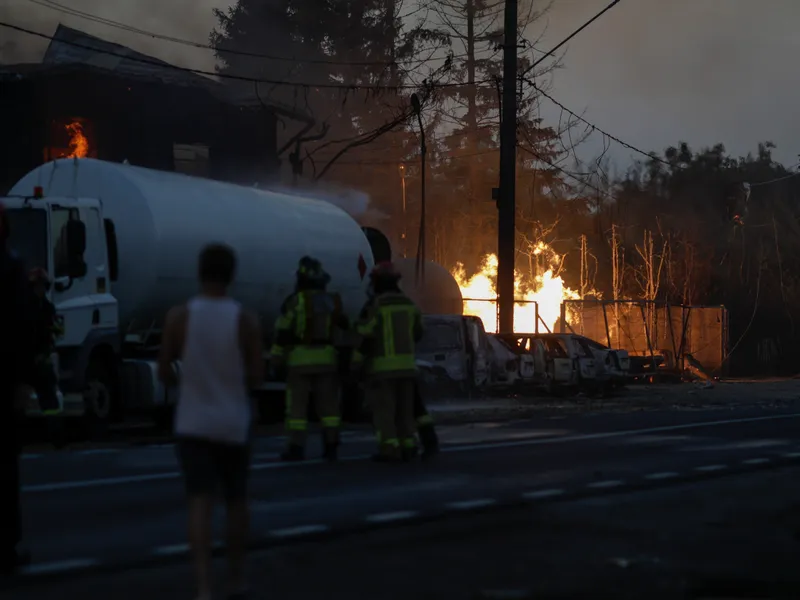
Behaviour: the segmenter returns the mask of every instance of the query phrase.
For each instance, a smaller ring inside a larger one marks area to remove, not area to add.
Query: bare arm
[[[179,306],[171,309],[167,314],[162,335],[161,346],[158,361],[158,375],[160,380],[167,385],[175,385],[177,381],[176,374],[172,368],[172,362],[180,358],[183,348],[185,337],[188,312],[185,306]]]
[[[240,319],[240,344],[244,361],[247,387],[251,390],[256,389],[264,382],[263,340],[261,328],[258,316],[250,311],[242,311]]]

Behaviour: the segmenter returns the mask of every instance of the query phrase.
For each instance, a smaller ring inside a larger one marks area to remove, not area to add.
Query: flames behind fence
[[[578,315],[578,319],[567,319],[570,327],[565,329],[590,338],[614,348],[626,349],[633,356],[661,355],[680,368],[683,356],[690,354],[708,370],[725,373],[729,339],[728,313],[724,306],[693,306],[671,305],[640,301],[619,301],[567,300],[563,304],[568,314]]]

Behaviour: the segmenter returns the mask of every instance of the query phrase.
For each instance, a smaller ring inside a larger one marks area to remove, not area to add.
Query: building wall
[[[89,143],[89,156],[117,162],[126,160],[132,164],[167,171],[176,170],[243,184],[271,181],[278,176],[276,150],[276,117],[266,110],[241,110],[221,103],[204,90],[166,87],[162,85],[127,82],[116,78],[75,71],[27,80],[0,83],[0,109],[10,125],[5,129],[0,154],[4,167],[0,175],[0,193],[4,192],[26,173],[48,159],[57,158],[69,150],[69,136],[65,131],[66,125],[80,121]],[[208,159],[187,166],[185,146],[195,146],[195,155],[207,155]]]

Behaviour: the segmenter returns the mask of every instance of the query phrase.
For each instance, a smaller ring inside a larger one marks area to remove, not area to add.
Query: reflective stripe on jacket
[[[357,332],[362,338],[360,353],[364,355],[367,375],[373,377],[400,377],[416,375],[415,350],[416,342],[420,340],[423,334],[421,313],[418,308],[408,297],[401,293],[386,293],[375,297],[365,308],[356,328]]]
[[[276,322],[276,338],[271,350],[272,356],[284,358],[287,368],[295,370],[301,369],[311,372],[322,372],[338,369],[338,358],[335,346],[338,331],[347,328],[347,320],[343,313],[340,295],[323,291],[311,290],[296,292],[284,302],[281,315]]]

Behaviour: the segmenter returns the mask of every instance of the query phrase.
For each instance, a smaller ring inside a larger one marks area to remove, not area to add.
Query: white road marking
[[[57,561],[47,563],[33,564],[22,569],[22,573],[26,575],[37,575],[50,574],[88,568],[98,565],[99,561],[92,559],[74,559],[72,560]]]
[[[175,544],[177,545],[166,546],[162,546],[154,549],[153,553],[160,556],[168,556],[184,554],[188,553],[191,547],[187,544]]]
[[[498,502],[494,499],[486,498],[484,499],[477,499],[473,500],[452,502],[447,504],[446,507],[457,510],[469,510],[493,505]]]
[[[270,531],[270,535],[274,537],[286,538],[287,537],[296,537],[305,535],[309,535],[317,533],[322,533],[328,531],[329,527],[322,525],[307,525],[301,526],[274,530]]]
[[[44,455],[40,454],[23,454],[21,457],[22,460],[33,460],[41,458]]]
[[[632,437],[624,443],[635,445],[655,444],[685,441],[691,439],[691,436],[686,436],[678,435],[674,436],[666,435],[662,436],[654,435],[638,435]]]
[[[620,480],[607,480],[605,481],[594,482],[587,485],[587,487],[595,489],[604,489],[622,486],[624,482]]]
[[[415,511],[397,511],[395,512],[381,513],[370,515],[365,518],[366,521],[372,523],[384,523],[413,518],[419,514]]]
[[[751,459],[747,459],[742,461],[743,464],[748,465],[755,465],[766,464],[772,461],[769,460],[771,459],[765,458],[753,458]]]
[[[610,439],[657,432],[674,431],[784,419],[800,418],[800,412],[784,415],[779,415],[710,421],[632,430],[613,431],[590,434],[580,434],[565,436],[529,439],[504,442],[491,442],[442,448],[443,453],[452,453],[497,449]],[[56,483],[38,484],[23,486],[22,493],[48,492],[139,483],[153,481],[179,479],[180,473],[170,472],[86,480],[76,480]],[[313,465],[324,464],[324,460],[318,459],[295,463],[270,462],[253,464],[251,468],[255,471],[291,468]],[[339,462],[361,461],[372,457],[368,453],[359,456],[340,457]]]
[[[674,478],[679,476],[679,474],[675,472],[658,472],[656,473],[652,473],[645,476],[646,479],[651,480],[662,480]]]
[[[96,455],[115,454],[120,452],[123,450],[120,448],[99,448],[97,449],[89,449],[77,451],[76,450],[75,454],[82,455]]]
[[[721,443],[694,445],[681,448],[680,450],[684,452],[709,452],[733,450],[748,449],[755,449],[768,448],[790,444],[789,440],[769,439],[759,439],[757,440],[749,440]]]
[[[562,489],[552,488],[554,489],[549,489],[539,490],[528,492],[522,494],[523,498],[532,500],[536,500],[555,497],[562,495],[566,492]]]
[[[714,465],[708,465],[697,467],[694,469],[699,472],[714,472],[723,470],[727,469],[727,465],[721,465],[718,464]]]
[[[160,556],[170,556],[186,554],[191,550],[189,544],[183,543],[180,544],[161,546],[154,549],[153,554]],[[225,547],[221,541],[218,540],[212,543],[212,549],[217,550]]]
[[[752,417],[740,419],[731,419],[690,423],[677,425],[663,426],[633,430],[624,430],[586,434],[580,434],[550,438],[501,442],[493,442],[460,446],[452,448],[443,448],[442,452],[461,452],[485,449],[497,449],[526,446],[545,445],[571,442],[590,441],[602,439],[610,439],[629,436],[662,432],[687,430],[725,425],[731,425],[774,420],[800,418],[800,413],[792,413],[785,415],[774,415],[759,417]]]
[[[783,456],[790,459],[800,458],[800,452],[788,452],[790,453],[785,453]]]

